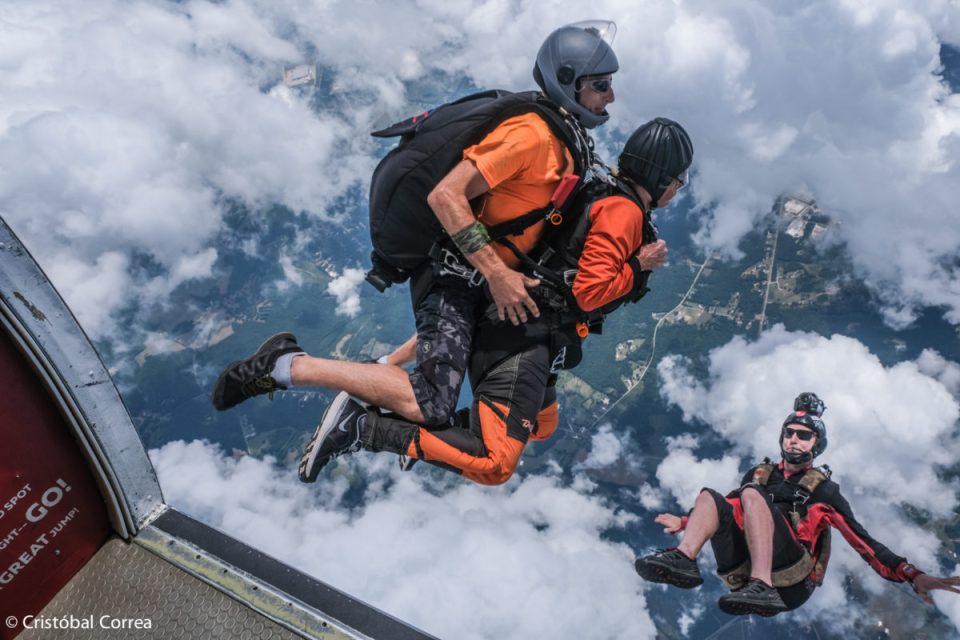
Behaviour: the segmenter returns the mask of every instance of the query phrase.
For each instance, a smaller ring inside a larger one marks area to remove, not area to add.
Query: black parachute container
[[[445,233],[427,202],[427,196],[441,179],[462,160],[464,149],[478,142],[498,125],[509,118],[532,112],[538,113],[574,156],[575,174],[581,174],[580,145],[555,105],[536,91],[513,93],[501,90],[491,90],[467,96],[372,133],[376,138],[400,137],[400,142],[379,163],[372,177],[370,193],[369,220],[373,250],[371,257],[373,266],[366,279],[381,292],[392,284],[403,282],[428,258],[431,247]]]

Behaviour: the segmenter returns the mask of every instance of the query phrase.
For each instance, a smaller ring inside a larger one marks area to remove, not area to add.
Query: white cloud
[[[351,317],[356,317],[361,309],[359,289],[363,282],[365,273],[362,269],[354,268],[347,268],[329,283],[327,289],[328,294],[335,296],[337,303],[336,314]]]
[[[303,276],[299,269],[295,266],[293,259],[290,255],[280,255],[279,261],[285,278],[276,283],[279,290],[283,291],[293,286],[300,287],[303,283]]]
[[[666,357],[659,367],[664,398],[682,408],[685,420],[702,422],[732,443],[734,453],[751,463],[767,456],[778,458],[777,438],[782,420],[791,411],[793,398],[802,391],[814,391],[825,401],[829,446],[816,463],[829,463],[844,495],[848,498],[859,520],[875,538],[923,568],[937,573],[937,553],[941,545],[934,532],[915,525],[900,508],[906,504],[929,513],[935,520],[952,518],[958,503],[956,482],[941,480],[937,467],[953,465],[960,454],[956,430],[960,406],[946,385],[956,377],[957,365],[927,351],[915,362],[903,362],[887,367],[856,339],[835,335],[829,338],[801,332],[788,332],[779,324],[752,343],[738,337],[709,353],[707,380],[696,380],[681,357]],[[739,483],[736,460],[725,455],[721,461],[696,458],[696,443],[687,438],[677,442],[658,469],[657,477],[685,509],[690,507],[700,485],[725,493]],[[811,615],[831,615],[847,604],[842,580],[851,573],[871,592],[889,588],[850,547],[839,541],[835,546],[826,583],[805,609]]]
[[[960,398],[960,364],[945,359],[939,353],[932,349],[924,349],[916,361],[919,369],[922,373],[938,380],[956,398]]]
[[[798,7],[752,0],[625,3],[611,1],[593,5],[594,14],[612,16],[620,24],[615,47],[621,64],[611,124],[626,131],[654,115],[671,115],[688,127],[696,149],[693,195],[703,209],[703,227],[696,238],[705,247],[736,256],[740,240],[759,223],[782,191],[812,193],[822,208],[842,224],[837,232],[850,249],[855,265],[890,308],[892,325],[912,321],[917,307],[942,304],[951,322],[960,322],[960,277],[954,264],[960,233],[950,221],[959,195],[960,169],[956,162],[960,141],[960,97],[950,94],[938,75],[940,41],[957,43],[958,6],[945,0],[935,1],[857,3],[820,0]]]
[[[217,253],[212,244],[223,223],[224,198],[256,207],[277,203],[323,216],[335,196],[364,183],[373,165],[352,113],[336,116],[314,114],[303,101],[290,103],[274,98],[260,88],[278,80],[283,63],[301,58],[296,44],[283,39],[281,27],[263,19],[252,2],[190,2],[178,5],[103,0],[79,6],[68,2],[30,3],[8,7],[0,31],[5,46],[0,62],[0,79],[6,92],[0,115],[0,212],[26,242],[92,335],[99,337],[112,331],[111,314],[132,300],[159,301],[183,280],[208,276]],[[122,276],[114,270],[109,278],[79,280],[60,266],[65,257],[81,273],[117,264],[117,255],[127,261],[121,288],[114,287]],[[132,255],[148,254],[164,271],[148,280],[129,271]]]
[[[380,3],[375,15],[352,2],[305,3],[301,0],[159,3],[98,0],[82,4],[52,0],[7,7],[2,26],[0,133],[0,212],[26,240],[94,337],[109,333],[111,315],[123,304],[172,289],[181,260],[208,254],[222,225],[225,203],[239,201],[255,208],[276,203],[317,215],[341,215],[329,209],[335,198],[367,184],[376,153],[367,133],[378,118],[404,115],[409,101],[442,99],[443,93],[423,81],[439,70],[450,75],[449,92],[461,90],[462,75],[483,87],[529,88],[531,62],[540,41],[560,23],[600,16],[618,21],[616,48],[621,64],[611,126],[626,132],[653,115],[673,115],[691,130],[697,151],[693,193],[698,203],[710,203],[698,241],[730,255],[782,191],[806,191],[843,224],[838,228],[858,267],[888,306],[890,323],[908,323],[921,305],[943,306],[951,322],[960,322],[960,280],[954,264],[960,229],[949,222],[957,200],[960,97],[949,95],[938,76],[940,41],[960,43],[957,5],[946,0],[885,0],[868,4],[818,0],[802,8],[751,0],[641,3],[607,0],[574,9],[557,1],[508,3],[474,0]],[[55,263],[65,256],[90,271],[105,255],[150,255],[170,281],[144,288],[133,273],[121,289],[108,292],[95,280],[80,294]],[[335,95],[317,114],[303,97],[286,90],[271,91],[284,66],[309,59],[316,62]],[[600,148],[609,146],[611,132],[600,130]]]
[[[590,452],[587,458],[577,465],[577,469],[594,469],[601,468],[611,465],[619,459],[622,453],[623,445],[614,432],[611,424],[605,423],[592,435]]]
[[[695,605],[689,610],[682,613],[678,623],[681,632],[685,637],[689,637],[690,628],[702,617],[705,611],[705,607],[701,604]]]
[[[233,459],[207,443],[180,441],[151,452],[166,499],[176,507],[324,581],[442,638],[567,638],[571,629],[590,629],[590,638],[653,638],[657,634],[645,604],[642,582],[632,568],[633,552],[624,545],[603,540],[601,533],[631,521],[581,486],[566,486],[555,476],[516,477],[503,487],[487,488],[455,479],[448,485],[427,487],[419,472],[401,473],[387,456],[357,456],[347,464],[350,471],[369,471],[372,480],[360,506],[348,509],[342,500],[348,485],[342,466],[323,476],[316,485],[301,485],[292,470],[275,468],[271,460]],[[442,607],[422,607],[424,601],[444,602]]]
[[[659,489],[648,483],[642,484],[638,493],[638,500],[643,508],[648,511],[661,510],[664,505],[664,499],[663,492]]]
[[[741,460],[737,457],[725,455],[720,460],[697,459],[686,440],[674,440],[668,443],[668,454],[658,466],[656,475],[662,489],[668,491],[681,506],[684,511],[692,507],[694,501],[703,487],[735,487],[739,480],[738,468]]]

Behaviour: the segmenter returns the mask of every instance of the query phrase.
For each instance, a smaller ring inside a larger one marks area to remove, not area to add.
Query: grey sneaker
[[[367,409],[349,396],[346,392],[340,392],[333,400],[324,413],[318,426],[306,447],[299,466],[299,477],[302,482],[314,482],[322,468],[333,458],[358,451],[364,447],[361,438],[365,433]]]
[[[212,401],[215,408],[221,411],[228,409],[256,395],[269,394],[272,400],[273,391],[287,388],[277,383],[270,375],[279,357],[288,353],[303,352],[302,348],[297,344],[295,336],[290,333],[279,333],[267,339],[259,348],[255,354],[243,360],[233,362],[222,372],[215,384],[212,396]]]
[[[777,590],[760,580],[753,578],[743,588],[721,596],[718,602],[720,609],[726,613],[733,615],[739,615],[756,614],[768,617],[787,611],[788,609]]]
[[[700,586],[703,582],[697,563],[689,558],[677,548],[661,549],[652,554],[636,559],[635,568],[638,574],[649,582],[664,583],[687,589]]]

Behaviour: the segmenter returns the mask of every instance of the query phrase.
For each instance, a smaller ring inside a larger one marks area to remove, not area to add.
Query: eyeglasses
[[[817,434],[813,431],[807,430],[799,430],[787,427],[783,427],[782,434],[785,439],[788,439],[795,436],[802,441],[809,441]]]
[[[594,91],[598,93],[604,93],[610,90],[612,86],[612,78],[608,76],[608,77],[599,78],[595,79],[585,78],[581,80],[581,86],[579,90],[580,91],[589,86]]]
[[[674,178],[679,184],[677,191],[681,190],[687,185],[689,176],[688,174],[688,170],[685,170],[678,176]]]

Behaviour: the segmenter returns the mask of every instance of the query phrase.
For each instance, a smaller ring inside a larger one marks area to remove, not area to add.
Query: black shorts
[[[749,552],[742,524],[743,521],[739,495],[728,498],[709,488],[704,488],[713,498],[718,511],[719,521],[718,529],[711,539],[711,543],[716,559],[718,573],[725,573],[738,567],[750,559]],[[770,501],[766,499],[765,503],[770,512],[774,523],[773,558],[772,567],[774,571],[791,566],[803,557],[805,549],[796,536],[786,516],[778,509],[773,507]],[[813,592],[814,586],[809,578],[800,583],[789,587],[778,588],[781,597],[789,609],[793,609],[803,604]]]

